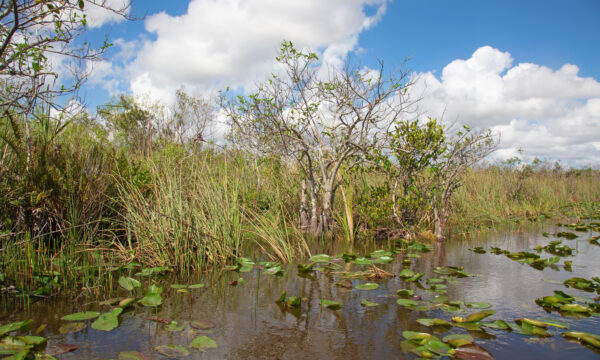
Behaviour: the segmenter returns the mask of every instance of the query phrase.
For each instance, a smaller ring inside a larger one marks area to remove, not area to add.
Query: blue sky
[[[121,92],[145,95],[168,102],[175,89],[183,86],[190,92],[200,95],[232,86],[243,91],[272,71],[279,42],[284,39],[292,40],[297,45],[317,50],[327,62],[334,64],[349,55],[370,67],[378,57],[390,65],[398,65],[407,57],[412,58],[407,67],[421,77],[415,89],[424,93],[423,110],[432,115],[478,127],[489,127],[501,134],[500,157],[511,157],[522,147],[527,160],[536,157],[580,166],[600,164],[600,50],[600,0],[536,1],[427,0],[417,1],[355,0],[217,0],[139,0],[133,3],[132,14],[147,17],[137,22],[107,22],[103,26],[91,29],[86,37],[99,42],[107,32],[116,45],[108,52],[106,61],[95,65],[89,84],[85,87],[85,102],[92,108]]]

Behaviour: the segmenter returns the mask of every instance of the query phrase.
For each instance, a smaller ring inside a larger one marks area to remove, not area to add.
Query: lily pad
[[[456,348],[453,356],[458,359],[481,360],[494,360],[494,356],[486,350],[480,346],[475,344],[466,344]]]
[[[369,254],[370,257],[375,259],[383,257],[390,257],[393,255],[392,252],[383,250],[375,250]]]
[[[189,350],[184,346],[179,345],[167,344],[169,345],[164,345],[156,346],[154,349],[160,354],[170,358],[175,358],[189,356],[190,354]]]
[[[126,290],[131,291],[135,288],[139,288],[141,287],[141,283],[137,280],[130,277],[127,277],[121,276],[118,281],[119,285]]]
[[[326,254],[317,254],[319,255],[315,255],[310,258],[309,261],[315,263],[326,263],[330,262],[330,256]]]
[[[185,324],[181,324],[181,325],[176,321],[172,321],[166,326],[166,330],[172,332],[179,332],[184,330],[185,326]]]
[[[264,270],[264,274],[265,273],[269,275],[280,275],[284,272],[283,271],[280,265],[272,267],[271,267]]]
[[[367,282],[369,283],[360,284],[355,287],[356,289],[361,290],[374,290],[378,288],[380,286],[376,283],[375,283]]]
[[[362,300],[361,302],[361,306],[366,307],[375,307],[380,305],[378,303],[365,300]]]
[[[192,284],[188,286],[188,289],[200,289],[205,287],[205,284],[199,283],[197,284]]]
[[[110,331],[119,326],[118,317],[122,312],[124,310],[121,308],[116,308],[111,311],[106,313],[101,314],[92,324],[92,328],[97,330],[104,331]]]
[[[101,315],[100,314],[99,312],[91,311],[87,311],[89,312],[81,312],[75,313],[68,315],[62,317],[61,319],[67,321],[81,321],[93,319]]]
[[[18,330],[26,326],[32,322],[32,320],[28,320],[24,321],[16,322],[0,326],[0,337],[1,337],[5,334]]]
[[[491,307],[491,304],[486,302],[465,302],[465,305],[470,308],[477,309],[486,309]]]
[[[410,299],[399,299],[396,301],[399,305],[403,306],[408,307],[413,307],[418,305],[419,304],[415,301]]]
[[[449,344],[453,347],[457,347],[473,343],[474,340],[472,336],[468,334],[452,334],[443,337],[442,341]]]
[[[140,298],[139,302],[143,305],[149,307],[154,307],[158,306],[162,304],[162,298],[160,295],[156,294],[145,295],[141,300]]]
[[[397,291],[397,295],[400,296],[413,296],[414,294],[414,290],[405,289],[401,289]]]
[[[59,331],[60,334],[66,334],[78,332],[86,328],[87,326],[88,325],[82,322],[69,322],[71,323],[64,324],[60,326]]]
[[[206,336],[199,336],[192,340],[189,346],[203,351],[207,349],[213,348],[217,348],[218,346],[216,342],[211,338]]]
[[[418,319],[417,322],[425,326],[431,327],[432,326],[447,326],[452,327],[453,325],[449,322],[445,320],[436,318],[421,318],[423,319]]]
[[[212,323],[214,322],[206,321],[191,321],[190,324],[191,327],[195,329],[202,330],[206,330],[211,329],[216,327],[216,324]]]
[[[136,351],[122,351],[124,352],[120,352],[118,356],[118,360],[144,360],[148,359],[143,353]]]
[[[363,257],[359,257],[353,260],[352,261],[353,264],[362,265],[368,265],[372,264],[372,261]]]
[[[339,302],[325,299],[321,299],[320,301],[320,305],[327,308],[332,309],[338,309],[341,307],[341,303]]]

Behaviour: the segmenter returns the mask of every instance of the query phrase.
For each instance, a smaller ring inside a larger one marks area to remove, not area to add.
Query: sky
[[[107,14],[90,13],[90,28],[85,36],[88,41],[99,43],[108,35],[113,44],[104,61],[88,64],[91,75],[82,93],[85,104],[92,109],[123,93],[159,100],[168,105],[176,90],[182,88],[195,95],[213,94],[229,86],[239,92],[250,92],[257,82],[266,78],[275,69],[275,58],[282,40],[291,40],[297,47],[315,50],[326,63],[339,66],[348,57],[367,67],[374,67],[379,58],[389,69],[404,64],[417,80],[412,91],[423,96],[419,108],[423,114],[480,129],[491,128],[501,139],[495,157],[498,161],[520,154],[525,162],[538,158],[575,167],[600,167],[600,0],[559,1],[505,0],[422,0],[418,1],[382,0],[136,0],[131,7],[131,14],[142,19],[135,21],[126,21]],[[127,0],[108,0],[118,5]]]

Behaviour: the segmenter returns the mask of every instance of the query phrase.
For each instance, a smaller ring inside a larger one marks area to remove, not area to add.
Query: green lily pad
[[[172,332],[179,332],[184,330],[185,326],[185,324],[181,324],[181,325],[176,321],[172,321],[166,326],[166,330]]]
[[[398,276],[401,278],[405,279],[413,277],[415,274],[412,270],[408,269],[403,269],[399,274]]]
[[[18,330],[26,326],[32,322],[32,320],[28,320],[24,321],[16,322],[0,326],[0,337],[1,337],[5,334]]]
[[[147,358],[143,353],[136,351],[122,351],[124,352],[120,352],[118,356],[118,360],[146,360]]]
[[[216,342],[212,339],[210,337],[204,336],[200,336],[193,339],[190,344],[190,347],[192,347],[203,351],[207,349],[213,348],[217,348],[218,346]]]
[[[89,312],[81,312],[75,313],[68,315],[62,317],[61,319],[67,321],[81,321],[93,319],[101,315],[100,314],[99,312],[91,311],[87,311]]]
[[[289,306],[293,307],[297,307],[301,305],[301,301],[302,301],[301,297],[295,296],[290,296],[290,297],[286,299],[285,303]]]
[[[327,308],[332,309],[338,309],[341,307],[341,303],[339,302],[334,301],[325,299],[321,299],[320,301],[320,305]]]
[[[189,286],[182,284],[171,284],[170,287],[172,289],[185,289]]]
[[[139,302],[143,305],[149,307],[154,307],[158,306],[162,304],[162,298],[160,295],[156,294],[145,295],[141,300],[140,298]]]
[[[359,257],[353,260],[352,261],[353,264],[362,265],[368,265],[372,264],[372,261],[363,257]]]
[[[453,326],[451,323],[445,320],[436,318],[421,318],[423,319],[418,319],[417,322],[425,326],[431,327],[432,326]]]
[[[449,344],[453,347],[458,347],[464,345],[473,343],[474,340],[472,336],[468,334],[452,334],[443,337],[442,341]]]
[[[309,262],[318,263],[326,263],[330,262],[330,256],[326,254],[320,254],[312,256],[309,260]]]
[[[484,310],[479,312],[471,314],[464,319],[461,317],[456,317],[452,318],[452,321],[456,323],[468,323],[477,322],[496,313],[495,310]]]
[[[124,309],[126,308],[135,302],[137,300],[134,298],[125,298],[120,301],[119,302],[119,307],[123,308]]]
[[[425,280],[426,284],[441,284],[446,281],[444,280],[446,279],[439,278],[429,278]]]
[[[110,331],[119,326],[118,317],[122,312],[124,310],[121,308],[116,308],[111,311],[106,313],[101,314],[92,324],[91,327],[94,329],[102,331]]]
[[[141,283],[137,280],[130,277],[127,277],[121,276],[118,281],[119,285],[126,290],[131,291],[135,288],[139,288],[141,287]]]
[[[491,307],[492,306],[490,303],[484,302],[465,302],[465,305],[470,308],[477,309],[486,309]]]
[[[299,273],[307,273],[312,271],[313,269],[314,263],[311,263],[307,264],[298,264],[297,267]]]
[[[384,250],[375,250],[369,254],[370,257],[376,259],[376,258],[385,257],[390,257],[393,255],[392,252]]]
[[[397,291],[397,295],[400,296],[413,296],[414,294],[414,290],[405,289],[401,289]]]
[[[189,350],[184,346],[178,345],[169,344],[167,345],[163,345],[157,346],[153,349],[159,353],[164,356],[171,358],[175,358],[189,356],[190,354]]]
[[[361,306],[366,307],[375,307],[380,305],[378,303],[365,300],[362,300],[361,302]]]
[[[595,348],[600,349],[600,335],[583,332],[575,331],[565,332],[561,335],[567,339],[573,339],[578,341],[583,344],[589,345]]]
[[[271,267],[264,270],[264,274],[265,273],[269,275],[279,275],[283,273],[283,271],[281,268],[281,266],[273,266],[275,267]]]
[[[393,258],[389,256],[382,256],[377,258],[372,262],[379,264],[384,264],[389,263],[393,261]]]
[[[200,289],[205,287],[205,284],[199,283],[197,284],[192,284],[188,286],[188,289]]]
[[[356,289],[361,290],[374,290],[378,288],[380,286],[376,283],[375,283],[367,282],[369,283],[360,284],[355,287]]]
[[[86,328],[87,326],[88,325],[82,322],[69,322],[71,323],[64,324],[60,326],[59,331],[60,334],[66,334],[78,332]]]
[[[418,305],[419,304],[415,301],[410,299],[399,299],[396,301],[399,305],[403,306],[408,307],[413,307]]]

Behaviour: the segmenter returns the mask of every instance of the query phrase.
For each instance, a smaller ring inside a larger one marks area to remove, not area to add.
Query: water
[[[153,350],[155,346],[169,344],[188,345],[197,334],[190,333],[189,321],[208,320],[217,326],[207,335],[218,343],[218,348],[201,352],[194,349],[188,359],[412,359],[418,356],[401,351],[402,330],[432,332],[432,328],[425,327],[415,321],[420,318],[441,318],[449,321],[453,315],[437,310],[424,312],[412,311],[397,305],[396,290],[403,288],[413,289],[426,300],[435,295],[397,278],[378,281],[380,288],[370,291],[343,288],[333,285],[341,277],[314,271],[314,279],[298,277],[295,265],[290,265],[281,277],[268,275],[256,270],[248,274],[226,271],[198,277],[191,282],[205,282],[206,289],[191,290],[186,294],[178,293],[165,284],[164,303],[158,309],[132,307],[120,316],[120,327],[110,332],[97,331],[89,327],[79,333],[60,335],[58,329],[63,322],[59,318],[76,311],[92,310],[107,311],[109,307],[102,307],[90,299],[76,302],[57,299],[32,305],[29,310],[16,312],[3,319],[2,323],[30,318],[34,320],[33,330],[43,323],[48,325],[40,335],[47,337],[49,344],[73,344],[80,347],[75,352],[59,355],[59,359],[98,359],[117,358],[120,351],[137,350],[154,359],[167,359]],[[470,240],[452,241],[414,259],[410,269],[428,274],[423,279],[440,276],[433,271],[436,266],[463,266],[464,270],[478,276],[458,279],[456,284],[448,284],[447,295],[453,300],[490,302],[496,313],[489,320],[502,319],[510,323],[521,317],[553,319],[568,323],[571,330],[600,334],[600,318],[592,317],[581,319],[566,318],[555,312],[548,314],[533,301],[538,298],[553,294],[553,290],[561,290],[571,295],[592,298],[599,295],[568,288],[558,283],[575,276],[587,278],[600,275],[600,247],[591,245],[587,239],[598,234],[581,234],[578,239],[562,241],[577,250],[573,256],[563,257],[557,265],[540,271],[501,255],[475,253],[466,249],[477,246],[489,249],[492,245],[511,251],[531,251],[539,244],[544,245],[557,238],[540,236],[543,230],[555,233],[565,228],[546,227],[505,233]],[[599,355],[579,344],[568,342],[555,329],[551,338],[540,338],[488,328],[472,333],[476,344],[486,349],[497,359],[596,359]],[[290,294],[307,298],[298,309],[287,309],[274,302],[285,289]],[[149,316],[187,324],[183,332],[167,332],[163,323],[152,321]],[[337,300],[344,305],[338,311],[319,306],[319,299]],[[401,255],[392,263],[380,267],[396,275],[402,270]],[[452,333],[467,333],[454,325],[449,331],[433,334],[439,337]],[[370,308],[360,306],[361,299],[378,302],[381,306]],[[565,260],[573,260],[572,272],[566,271],[562,265]],[[234,286],[228,284],[242,276],[247,284]],[[353,279],[353,286],[366,281],[361,279]],[[120,290],[119,296],[127,296],[127,291]],[[352,270],[364,269],[353,264]],[[542,253],[544,259],[553,255]],[[470,310],[462,316],[479,310]]]

